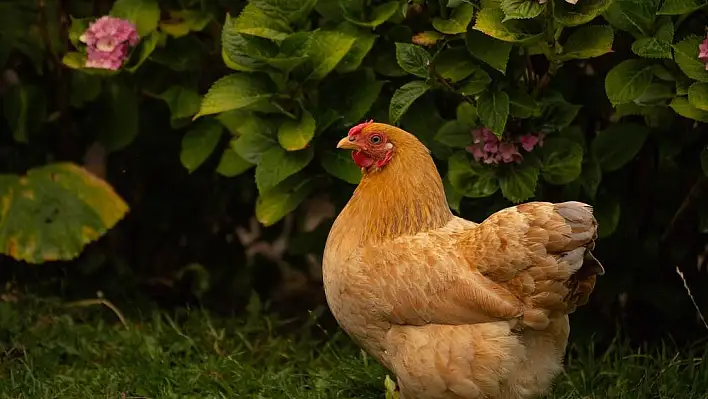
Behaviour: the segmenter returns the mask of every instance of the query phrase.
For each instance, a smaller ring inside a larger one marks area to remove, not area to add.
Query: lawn
[[[360,351],[340,332],[326,333],[313,322],[306,325],[277,321],[262,315],[254,305],[250,316],[239,318],[214,317],[202,310],[185,310],[169,314],[158,310],[135,312],[122,323],[111,310],[104,306],[66,306],[51,300],[26,298],[15,302],[0,302],[0,398],[336,398],[383,399],[385,371]],[[700,351],[679,356],[667,347],[644,353],[617,343],[603,353],[596,353],[591,347],[573,348],[567,364],[567,373],[559,378],[552,398],[708,398],[708,369]]]

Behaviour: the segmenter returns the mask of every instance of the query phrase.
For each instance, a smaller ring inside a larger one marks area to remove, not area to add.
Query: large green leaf
[[[564,0],[552,0],[553,14],[556,21],[565,26],[575,26],[584,24],[589,22],[598,16],[610,6],[613,0],[582,0],[575,4],[570,4]]]
[[[708,123],[708,112],[699,109],[690,104],[689,100],[685,97],[675,97],[671,102],[669,106],[679,115],[691,119],[701,122]]]
[[[459,93],[466,96],[472,96],[480,93],[486,89],[491,82],[491,78],[487,72],[480,68],[473,71],[467,79],[462,82],[461,86],[458,90]]]
[[[321,160],[322,167],[330,174],[340,179],[352,184],[357,184],[360,182],[362,175],[360,168],[352,161],[351,152],[334,149],[329,149],[323,153]]]
[[[534,196],[540,171],[539,167],[529,162],[525,162],[517,165],[510,165],[501,176],[499,181],[501,190],[505,198],[509,199],[512,203],[518,203],[525,201]]]
[[[598,234],[599,238],[604,238],[613,234],[618,226],[621,213],[621,207],[619,202],[615,199],[607,195],[599,195],[594,205],[594,214],[598,222]]]
[[[698,59],[699,47],[704,38],[692,34],[673,46],[674,50],[674,59],[684,73],[692,79],[704,82],[708,82],[708,72],[705,63]]]
[[[297,173],[309,164],[313,157],[314,153],[311,147],[304,150],[290,152],[278,147],[272,147],[263,154],[256,168],[255,179],[259,192],[264,193],[271,189],[289,177]]]
[[[172,85],[165,91],[158,96],[165,101],[170,109],[172,122],[174,127],[176,121],[193,117],[199,110],[201,102],[201,97],[195,90],[179,85]]]
[[[360,67],[364,59],[373,47],[377,36],[363,29],[357,27],[346,22],[342,22],[337,29],[348,33],[355,37],[355,41],[348,53],[344,56],[335,69],[340,73],[346,73],[355,71]]]
[[[110,14],[112,16],[128,20],[135,24],[138,34],[142,37],[147,35],[157,29],[159,18],[160,20],[160,10],[157,0],[116,0],[111,9]]]
[[[610,22],[619,22],[619,28],[634,33],[639,33],[644,36],[651,36],[655,28],[656,13],[662,0],[614,0],[607,10],[606,15],[611,15]]]
[[[475,72],[481,70],[469,53],[464,47],[455,47],[444,50],[434,58],[433,65],[436,73],[452,82],[457,82],[466,78]]]
[[[511,50],[513,45],[496,39],[474,29],[468,29],[465,39],[466,46],[468,50],[473,56],[489,65],[500,72],[505,73]]]
[[[290,22],[299,22],[307,17],[317,2],[317,0],[250,0],[250,4],[252,4],[269,16],[278,17],[282,18]]]
[[[117,151],[126,147],[134,140],[138,133],[139,125],[139,98],[134,91],[116,81],[114,81],[107,85],[104,91],[102,101],[102,108],[95,122],[99,140],[108,151]]]
[[[471,126],[465,122],[457,120],[452,120],[446,122],[438,131],[435,136],[435,140],[450,147],[457,148],[464,148],[471,144],[472,144]]]
[[[169,13],[170,19],[161,21],[159,24],[160,30],[174,37],[181,37],[188,34],[192,31],[197,32],[204,30],[211,20],[211,16],[209,13],[199,10],[171,10]]]
[[[473,18],[474,12],[474,7],[470,4],[464,3],[457,6],[459,7],[454,8],[449,19],[444,19],[436,16],[433,20],[433,27],[438,31],[445,34],[453,35],[466,32],[467,28]]]
[[[216,170],[221,175],[227,177],[233,177],[243,173],[255,165],[254,164],[244,159],[231,148],[226,148],[222,154],[222,156]]]
[[[279,147],[277,140],[276,128],[277,126],[275,122],[271,120],[250,114],[244,120],[237,129],[239,135],[238,139],[234,140],[230,143],[231,147],[239,156],[248,161],[255,164],[259,163],[262,156],[265,152],[275,147]]]
[[[367,8],[363,2],[347,0],[341,1],[343,17],[349,22],[364,27],[371,28],[375,28],[387,21],[394,15],[399,8],[399,1],[390,1]],[[363,15],[370,11],[368,16]]]
[[[337,30],[326,30],[320,29],[314,32],[312,42],[310,49],[310,59],[312,60],[313,70],[308,79],[315,80],[320,80],[329,74],[351,50],[357,40],[357,36],[348,32]]]
[[[3,97],[3,107],[4,115],[9,127],[12,131],[13,139],[18,142],[28,143],[32,133],[39,131],[46,120],[47,113],[46,106],[46,99],[43,91],[38,85],[31,85],[15,84],[7,89]]]
[[[265,193],[261,193],[257,200],[255,212],[256,217],[263,226],[269,226],[274,224],[293,211],[307,198],[314,188],[314,183],[311,179],[305,178],[299,175],[295,175]]]
[[[544,11],[546,4],[541,4],[537,1],[519,0],[501,0],[500,6],[505,15],[504,20],[515,19],[525,19],[534,18],[540,15]]]
[[[406,112],[411,105],[420,97],[428,91],[430,87],[424,81],[412,81],[402,86],[393,93],[389,109],[389,119],[391,123],[396,123]]]
[[[268,39],[239,32],[236,26],[237,18],[233,18],[227,15],[222,30],[221,38],[222,48],[222,54],[226,65],[235,70],[250,71],[260,68],[267,64],[267,60],[275,57],[278,53],[278,46],[272,41]]]
[[[558,137],[546,140],[542,148],[542,165],[541,172],[544,180],[551,184],[560,185],[568,184],[580,176],[582,169],[583,153],[583,149],[581,145],[569,139]]]
[[[701,82],[697,82],[690,86],[688,93],[688,99],[690,104],[696,108],[703,111],[708,111],[708,83]]]
[[[564,60],[573,59],[584,59],[598,57],[612,51],[612,47],[614,39],[614,34],[612,28],[606,25],[589,25],[580,27],[571,34],[566,42],[563,46],[563,52],[560,58]]]
[[[275,93],[275,86],[268,76],[260,74],[251,74],[238,72],[223,77],[215,82],[204,97],[201,104],[199,112],[194,118],[206,115],[243,108],[252,105],[269,98]]]
[[[642,60],[634,59],[630,59],[622,62],[614,67],[607,75],[605,81],[605,90],[610,101],[615,105],[629,102],[634,100],[643,95],[647,90],[651,84],[653,77],[653,72],[652,65]]]
[[[354,72],[338,76],[332,79],[327,79],[324,83],[320,92],[321,98],[321,102],[326,108],[335,112],[335,116],[341,117],[341,124],[346,125],[352,125],[360,121],[370,110],[372,106],[379,96],[384,82],[377,80],[375,74],[371,69],[365,68],[361,68]],[[340,93],[347,93],[345,96]]]
[[[428,77],[428,70],[431,57],[427,51],[421,47],[416,45],[404,43],[396,43],[396,58],[399,66],[407,72],[416,76],[424,78]]]
[[[633,123],[619,123],[610,126],[606,129],[600,132],[593,140],[591,145],[593,154],[594,154],[602,170],[606,172],[614,171],[620,169],[634,158],[640,151],[649,133],[649,129],[645,126]]]
[[[448,171],[447,178],[450,182],[453,188],[463,196],[471,198],[482,198],[490,196],[499,190],[499,181],[494,170],[490,167],[481,164],[470,159],[469,155],[464,151],[457,151],[448,160]]]
[[[687,14],[692,12],[708,4],[708,1],[704,0],[665,0],[662,6],[658,12],[658,14],[663,15],[676,15]]]
[[[632,44],[632,51],[639,56],[647,58],[661,58],[672,59],[672,44],[674,36],[674,27],[670,18],[666,18],[659,27],[653,37],[644,37],[637,40]]]
[[[514,116],[522,119],[541,116],[541,107],[537,101],[530,95],[523,90],[518,88],[512,90],[508,93],[510,100],[510,114]]]
[[[233,26],[236,32],[278,41],[286,38],[292,31],[288,21],[285,17],[272,14],[268,14],[259,8],[253,3],[248,3],[236,19]]]
[[[602,170],[597,160],[594,156],[594,154],[589,154],[582,167],[581,176],[581,185],[584,190],[591,199],[595,199],[598,188],[602,180]]]
[[[530,43],[541,39],[543,35],[543,31],[541,25],[529,20],[511,20],[504,22],[505,15],[501,8],[489,7],[484,7],[478,14],[474,25],[474,29],[480,31],[489,36],[506,42],[517,43]]]
[[[305,109],[303,109],[299,120],[295,120],[289,119],[282,123],[278,129],[277,137],[281,146],[288,151],[296,151],[306,148],[314,136],[316,127],[316,121],[310,112]]]
[[[478,98],[477,109],[481,122],[488,128],[492,130],[497,137],[502,137],[505,129],[510,110],[509,97],[506,93],[500,90],[492,90],[484,93]]]
[[[180,160],[182,164],[190,173],[197,169],[212,153],[219,142],[224,127],[218,121],[211,119],[204,119],[196,122],[188,132],[184,136],[181,143]]]
[[[28,170],[27,176],[0,175],[0,197],[3,205],[0,209],[0,252],[13,258],[31,263],[75,259],[82,251],[84,246],[98,239],[124,217],[128,210],[127,204],[118,196],[110,185],[77,165],[69,163],[56,163]]]

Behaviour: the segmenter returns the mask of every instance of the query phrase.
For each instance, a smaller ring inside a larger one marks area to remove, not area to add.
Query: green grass
[[[104,321],[116,319],[106,307],[66,308],[48,300],[24,299],[18,303],[0,302],[0,398],[340,398],[383,399],[385,371],[362,353],[342,334],[335,333],[316,340],[311,334],[318,327],[311,325],[286,332],[289,324],[271,320],[254,312],[250,317],[238,320],[212,317],[204,311],[192,310],[170,315],[158,312],[126,321],[126,325]],[[665,348],[648,354],[638,353],[618,344],[599,355],[590,348],[574,351],[567,365],[567,373],[559,378],[552,398],[683,398],[708,398],[708,368],[701,358],[689,355],[679,356]]]

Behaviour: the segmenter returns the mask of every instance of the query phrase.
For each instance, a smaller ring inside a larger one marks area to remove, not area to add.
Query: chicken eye
[[[373,144],[377,144],[381,143],[382,139],[383,138],[379,135],[372,135],[370,138],[370,142]]]

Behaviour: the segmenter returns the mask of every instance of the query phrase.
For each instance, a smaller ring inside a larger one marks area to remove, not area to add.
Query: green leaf
[[[608,172],[618,170],[631,161],[640,151],[649,133],[649,129],[645,126],[632,123],[619,123],[610,126],[598,134],[593,140],[591,145],[593,154],[594,154],[601,168],[604,172]]]
[[[568,184],[580,176],[582,170],[583,152],[582,146],[572,140],[565,138],[550,138],[544,142],[541,153],[542,161],[542,166],[541,170],[544,180],[551,184],[560,185]]]
[[[415,44],[428,47],[436,44],[441,40],[445,38],[445,36],[436,31],[424,31],[417,34],[412,37],[412,42]]]
[[[8,88],[3,97],[3,109],[5,118],[16,142],[28,143],[32,134],[40,130],[47,119],[46,100],[43,90],[39,86],[33,85],[23,85],[18,83]]]
[[[289,22],[300,22],[308,16],[318,0],[250,0],[251,3],[266,14],[270,16],[283,18]]]
[[[136,48],[131,56],[129,61],[122,67],[131,72],[135,72],[148,58],[155,50],[161,39],[161,35],[159,31],[154,31],[144,38]]]
[[[688,102],[695,107],[703,111],[708,111],[708,83],[697,82],[688,87]]]
[[[109,15],[128,20],[135,24],[138,34],[143,37],[149,34],[157,29],[159,18],[160,20],[160,10],[157,0],[116,0],[112,7]]]
[[[523,44],[527,44],[541,39],[543,35],[542,27],[530,20],[511,20],[503,22],[505,18],[504,13],[500,8],[490,7],[486,7],[479,11],[474,25],[474,29],[480,31],[489,36],[507,42]]]
[[[473,73],[477,71],[483,71],[475,62],[466,49],[462,47],[454,47],[442,51],[433,61],[433,65],[437,74],[452,82],[457,82],[466,78]]]
[[[222,55],[227,66],[233,69],[243,71],[251,71],[259,69],[263,67],[267,64],[268,59],[273,58],[278,54],[278,46],[270,40],[260,37],[247,34],[239,33],[236,24],[237,19],[231,17],[227,14],[222,30],[221,38],[222,46]]]
[[[234,177],[243,173],[255,165],[254,164],[244,159],[231,148],[226,148],[223,153],[216,170],[221,175],[227,177]]]
[[[464,148],[473,143],[472,142],[471,128],[467,123],[456,120],[452,120],[446,122],[438,131],[435,136],[435,140],[450,147],[457,148]]]
[[[320,29],[314,32],[312,42],[310,49],[310,59],[312,60],[313,70],[308,79],[311,80],[320,80],[329,74],[350,51],[357,39],[357,37],[349,33],[336,30],[324,30]]]
[[[277,133],[278,141],[282,147],[288,151],[296,151],[306,148],[314,136],[316,127],[316,123],[312,114],[305,109],[303,109],[299,120],[295,120],[289,119],[282,123],[279,128]]]
[[[492,130],[496,136],[501,138],[503,136],[510,110],[509,97],[506,93],[500,90],[486,91],[478,98],[477,108],[481,122],[488,128]]]
[[[211,20],[209,13],[197,10],[170,10],[170,20],[160,21],[159,24],[160,30],[174,37],[180,37],[186,35],[192,31],[199,32],[206,28],[206,27]]]
[[[667,100],[674,98],[673,85],[663,82],[659,83],[652,83],[646,91],[641,96],[634,100],[634,102],[640,105],[647,106],[661,104],[665,104]]]
[[[615,0],[608,11],[613,12],[620,15],[623,20],[623,25],[627,24],[631,27],[630,32],[638,32],[645,36],[651,36],[655,28],[656,13],[662,0]],[[614,11],[618,9],[620,11]]]
[[[646,58],[661,58],[672,59],[672,44],[674,36],[674,27],[670,18],[666,18],[663,24],[660,25],[656,33],[653,37],[646,37],[636,40],[632,45],[632,51],[639,56]]]
[[[86,103],[93,101],[99,96],[102,88],[101,80],[98,76],[86,73],[80,70],[73,70],[71,73],[71,105],[78,108],[82,107]],[[13,112],[12,115],[18,115],[18,112]],[[9,92],[5,101],[10,102],[7,100],[9,97]],[[34,119],[37,119],[36,113],[34,117]],[[8,121],[12,118],[6,117]],[[31,102],[36,104],[36,101]]]
[[[688,99],[684,97],[675,97],[669,105],[678,115],[704,123],[708,123],[708,112],[698,109],[691,105]]]
[[[171,113],[171,118],[174,127],[174,122],[183,119],[189,118],[195,115],[199,110],[201,102],[201,97],[195,90],[178,85],[174,85],[169,87],[166,91],[158,96],[167,103]]]
[[[471,198],[480,198],[489,197],[499,190],[499,181],[494,170],[470,159],[469,155],[464,151],[456,151],[448,160],[448,171],[447,178],[450,182],[451,186],[463,196]]]
[[[372,106],[379,96],[384,82],[376,80],[375,73],[370,69],[366,68],[362,68],[354,72],[339,76],[333,79],[329,79],[324,83],[320,92],[322,97],[321,103],[334,111],[336,115],[341,116],[341,124],[350,126],[360,121],[370,110]],[[341,93],[347,93],[347,95],[341,95]]]
[[[630,59],[622,62],[614,67],[607,75],[605,81],[605,89],[610,102],[614,105],[620,104],[632,101],[643,95],[651,84],[653,77],[653,72],[651,64],[637,59]]]
[[[540,171],[538,166],[532,164],[524,161],[521,165],[512,165],[504,171],[499,181],[501,190],[504,197],[514,203],[519,203],[525,201],[534,196]]]
[[[708,4],[708,1],[704,0],[665,0],[662,6],[658,12],[659,15],[675,15],[688,14]]]
[[[613,0],[582,0],[575,4],[570,4],[563,0],[552,0],[553,13],[554,19],[562,25],[567,26],[575,26],[585,24],[597,17],[611,5]]]
[[[428,70],[431,57],[427,51],[421,47],[416,45],[404,43],[396,43],[396,58],[399,66],[405,71],[418,77],[427,78],[429,70]]]
[[[310,179],[306,179],[299,176],[293,176],[280,184],[271,190],[261,194],[257,199],[255,213],[259,222],[265,226],[271,226],[296,209],[310,194],[314,188],[314,182]]]
[[[96,121],[98,136],[99,141],[103,144],[107,151],[111,152],[120,150],[128,146],[138,134],[139,124],[139,98],[134,91],[115,81],[108,84],[104,93],[101,112]]]
[[[355,41],[348,53],[347,53],[337,65],[336,70],[340,73],[348,73],[357,70],[361,65],[364,59],[373,47],[377,36],[369,32],[367,32],[348,23],[344,22],[337,28],[350,34],[355,37]]]
[[[503,73],[505,73],[511,50],[513,45],[496,39],[476,30],[468,29],[465,39],[466,47],[471,54],[478,59],[486,63],[493,68]]]
[[[514,89],[509,93],[510,103],[510,113],[514,116],[523,119],[533,117],[537,117],[541,115],[541,108],[534,98],[523,90],[519,89]]]
[[[181,145],[180,160],[183,166],[191,173],[195,170],[209,157],[216,147],[219,142],[224,127],[214,119],[204,119],[196,122],[190,130],[184,135]]]
[[[266,75],[241,73],[237,72],[223,77],[215,82],[204,97],[201,103],[200,109],[195,118],[202,116],[246,107],[270,98],[275,91],[275,85]]]
[[[504,20],[517,19],[528,19],[537,17],[545,10],[545,4],[541,4],[537,1],[519,0],[501,0],[500,5],[505,15]]]
[[[259,193],[264,193],[277,185],[289,177],[300,171],[309,164],[313,157],[314,153],[311,147],[305,150],[288,152],[279,147],[273,147],[266,151],[262,156],[256,168],[255,178]]]
[[[26,176],[0,175],[0,201],[3,205],[0,209],[0,252],[17,260],[38,264],[48,261],[71,260],[79,256],[85,245],[98,239],[123,218],[128,211],[128,206],[109,184],[93,175],[84,169],[72,163],[55,163],[29,170]]]
[[[232,140],[230,144],[231,148],[247,161],[256,164],[260,161],[262,154],[273,147],[279,147],[277,140],[277,122],[269,118],[260,117],[254,114],[247,114],[242,117],[242,121],[237,128],[238,139]]]
[[[391,99],[389,110],[389,119],[391,123],[396,123],[406,112],[411,105],[420,97],[428,91],[429,87],[424,81],[413,81],[408,83],[407,83],[396,90]]]
[[[703,82],[708,82],[708,71],[706,71],[706,64],[698,59],[699,46],[704,38],[692,34],[673,46],[674,52],[674,59],[681,69],[689,78]]]
[[[560,58],[564,60],[575,59],[584,59],[598,57],[611,52],[614,39],[614,34],[612,28],[607,25],[590,25],[580,27],[571,34],[563,48],[563,52]]]
[[[577,115],[581,107],[580,105],[570,104],[564,99],[560,93],[556,92],[548,92],[548,94],[541,99],[540,98],[543,124],[543,128],[550,131],[557,130],[562,130],[571,124]]]
[[[583,189],[591,199],[595,199],[598,188],[602,180],[602,171],[600,166],[594,155],[590,154],[587,159],[587,161],[582,168],[581,177],[581,184]]]
[[[323,153],[321,160],[321,164],[324,170],[330,174],[342,180],[351,184],[357,184],[360,182],[362,175],[360,168],[354,163],[351,157],[351,153],[347,151],[335,150],[328,150]]]
[[[443,185],[448,204],[451,209],[458,214],[460,213],[460,206],[463,195],[457,189],[453,187],[449,179],[449,174],[443,181]]]
[[[708,177],[708,147],[706,147],[701,151],[700,158],[700,162],[702,170],[706,177]]]
[[[474,13],[474,7],[470,4],[464,3],[453,9],[453,10],[449,19],[443,19],[439,17],[433,18],[433,27],[438,31],[445,34],[453,35],[463,33],[465,32],[473,17]]]
[[[478,113],[476,107],[468,102],[463,102],[458,105],[456,112],[456,116],[457,120],[466,124],[470,127],[475,127],[478,119]]]
[[[233,26],[236,32],[278,41],[285,39],[292,31],[286,18],[281,16],[267,14],[250,1],[243,9],[237,18]]]
[[[361,18],[355,10],[351,10],[347,7],[343,7],[343,12],[342,14],[347,21],[360,26],[370,28],[375,28],[387,21],[395,14],[399,7],[399,1],[390,1],[375,6],[371,8],[371,12],[369,18]]]
[[[480,93],[486,89],[489,85],[491,83],[491,79],[488,73],[482,69],[478,68],[472,72],[470,76],[463,83],[462,81],[462,85],[458,91],[459,93],[466,96],[472,96]]]

